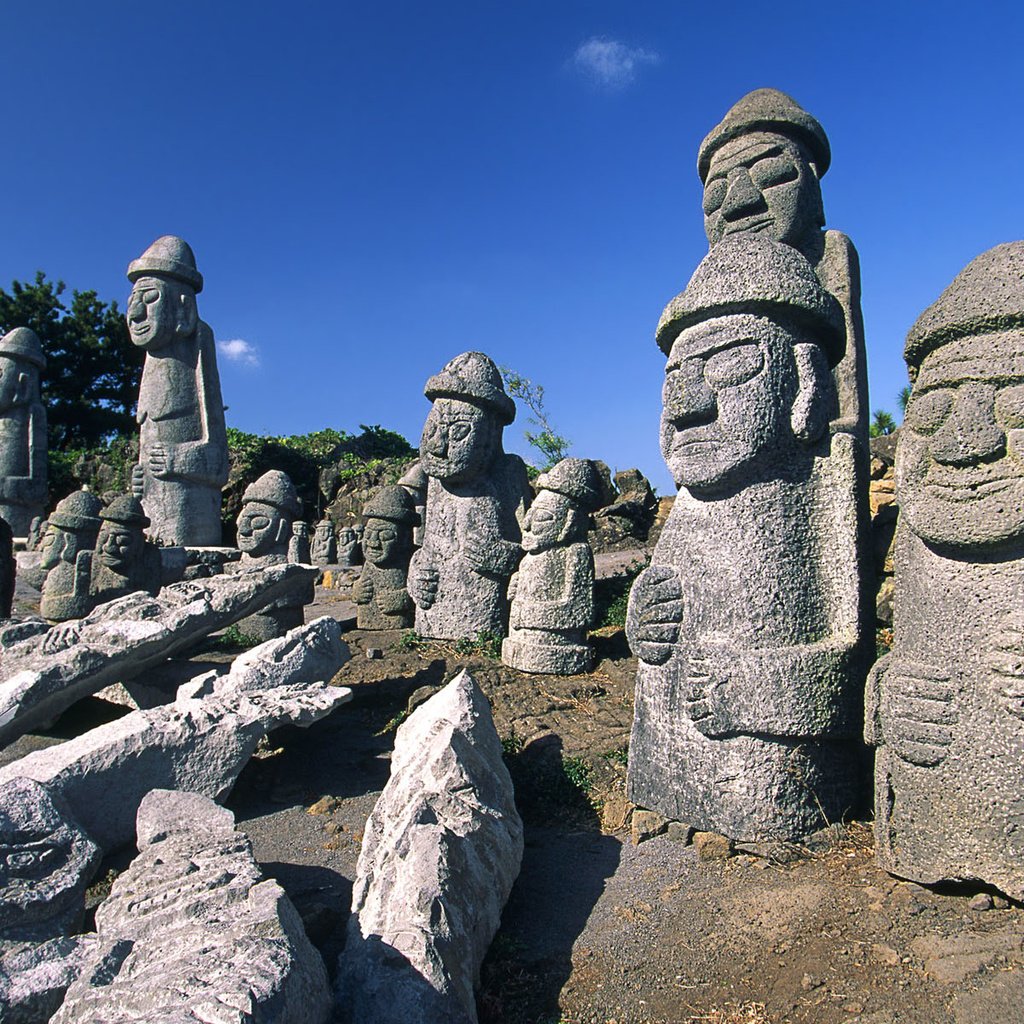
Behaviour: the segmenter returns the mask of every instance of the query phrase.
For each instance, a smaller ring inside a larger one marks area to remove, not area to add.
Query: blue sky
[[[901,351],[907,328],[968,260],[994,244],[1024,236],[1022,14],[1019,5],[975,3],[804,4],[647,2],[396,2],[263,4],[183,0],[169,5],[69,2],[8,5],[4,20],[6,143],[0,170],[5,207],[0,283],[31,278],[37,269],[125,306],[125,265],[161,233],[178,233],[192,244],[206,281],[199,309],[222,343],[221,372],[229,425],[273,434],[380,423],[417,441],[426,414],[425,379],[458,352],[476,348],[544,385],[551,419],[581,457],[603,458],[614,470],[638,465],[664,494],[672,487],[656,446],[663,359],[652,338],[659,314],[706,253],[695,164],[699,141],[743,93],[764,85],[786,90],[821,121],[831,140],[834,163],[822,182],[827,222],[850,235],[861,256],[872,407],[890,407],[905,379]],[[508,449],[525,452],[523,412],[506,434]]]

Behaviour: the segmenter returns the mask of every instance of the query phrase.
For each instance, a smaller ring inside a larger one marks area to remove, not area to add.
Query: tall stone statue
[[[326,516],[316,524],[310,546],[312,564],[322,566],[334,564],[337,558],[337,544],[332,520]]]
[[[832,369],[843,356],[846,341],[843,311],[798,251],[763,234],[738,233],[716,244],[663,315],[657,338],[667,357],[660,447],[680,491],[647,569],[638,577],[630,597],[626,634],[639,663],[628,775],[629,798],[639,805],[737,839],[794,838],[838,819],[860,799],[859,731],[867,653],[861,536],[857,515],[861,459],[855,435],[829,430],[838,403]]]
[[[140,429],[140,461],[133,472],[133,493],[140,498],[152,524],[151,532],[165,544],[215,546],[221,543],[221,489],[228,478],[228,455],[225,422],[213,333],[199,318],[196,297],[204,285],[191,248],[176,236],[162,236],[128,267],[128,277],[134,286],[128,301],[127,321],[132,342],[146,351],[137,412]]]
[[[239,572],[258,566],[271,566],[288,562],[293,529],[302,512],[301,501],[290,478],[282,471],[270,470],[247,487],[243,494],[242,505],[237,521],[237,545],[242,553],[238,568]],[[303,624],[304,618],[303,606],[313,600],[314,593],[312,583],[306,591],[279,599],[240,623],[241,632],[265,641],[282,636],[290,629]]]
[[[882,865],[896,875],[926,883],[948,880],[982,880],[1018,900],[1024,899],[1024,633],[1024,311],[1024,240],[997,246],[974,259],[915,323],[907,338],[905,354],[913,386],[896,452],[895,480],[900,511],[895,550],[895,641],[891,653],[875,664],[869,683],[865,738],[877,748],[875,763],[876,853]]]
[[[84,490],[73,493],[59,502],[49,518],[48,525],[41,542],[40,568],[46,572],[41,594],[40,612],[43,617],[54,623],[85,617],[95,606],[90,594],[93,554],[101,524],[102,502],[93,494]]]
[[[41,343],[33,331],[21,326],[0,337],[0,516],[6,520],[16,537],[26,537],[33,518],[44,514],[47,494],[47,427],[46,412],[40,398],[40,374],[46,365]]]
[[[420,448],[420,463],[429,478],[423,544],[412,557],[408,581],[409,591],[416,605],[415,629],[424,636],[448,639],[476,636],[481,630],[504,635],[508,621],[507,584],[521,557],[519,524],[529,502],[529,487],[524,464],[518,456],[503,453],[501,432],[515,417],[514,401],[505,393],[499,371],[489,356],[469,351],[455,358],[427,382],[425,393],[433,404],[424,427]]]
[[[114,499],[99,514],[101,523],[92,560],[90,586],[90,597],[93,607],[141,590],[155,597],[161,587],[161,562],[159,548],[147,539],[144,531],[150,524],[139,500],[132,495],[123,495]]]
[[[502,646],[502,661],[522,671],[569,675],[590,670],[593,655],[585,636],[593,618],[594,560],[587,538],[589,515],[599,504],[600,485],[594,465],[582,459],[564,459],[535,481],[539,491],[523,522],[522,546],[525,554],[509,584],[510,631]]]
[[[857,254],[849,238],[841,232],[823,229],[825,220],[820,181],[830,166],[830,144],[820,124],[787,95],[773,88],[755,90],[738,101],[700,144],[697,169],[704,187],[703,205],[705,229],[711,247],[733,234],[762,234],[796,249],[810,261],[822,286],[838,300],[843,310],[846,336],[842,355],[834,369],[839,406],[831,429],[852,432],[861,439],[866,459],[868,421],[866,363],[860,300],[860,274]]]
[[[418,518],[411,498],[401,486],[387,486],[380,489],[362,510],[366,521],[363,539],[364,563],[361,574],[353,588],[353,599],[357,606],[357,626],[361,629],[375,630],[412,627],[414,618],[414,606],[406,587],[408,566],[413,549],[412,534]]]

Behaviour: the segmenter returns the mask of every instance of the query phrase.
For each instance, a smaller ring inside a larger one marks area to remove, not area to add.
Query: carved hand
[[[994,680],[998,699],[1011,715],[1024,721],[1024,617],[1015,614],[1006,618],[1001,624],[1001,628],[992,639],[984,660]]]
[[[688,673],[684,700],[686,709],[697,730],[707,737],[721,736],[735,730],[723,699],[726,680],[714,664],[722,661],[722,655],[713,658],[695,654],[688,657]]]
[[[136,464],[132,470],[131,489],[133,496],[140,500],[142,499],[144,487],[144,467],[140,464]]]
[[[73,621],[54,626],[44,637],[42,643],[43,652],[47,654],[53,654],[61,652],[74,644],[79,639],[81,628],[79,622]]]
[[[367,604],[372,601],[374,594],[374,585],[372,579],[364,572],[356,581],[353,587],[353,599],[356,604]]]
[[[924,767],[936,766],[945,759],[953,737],[953,728],[958,721],[954,682],[934,667],[893,659],[881,682],[880,714],[884,738],[905,761]]]
[[[461,553],[472,570],[479,574],[488,573],[498,575],[506,575],[513,569],[521,554],[520,547],[491,532],[468,532],[462,542]]]
[[[166,479],[171,473],[171,454],[167,447],[161,442],[156,442],[148,449],[148,460],[150,473],[159,479]]]
[[[667,566],[652,565],[638,577],[631,591],[627,619],[627,638],[631,648],[640,660],[653,665],[665,664],[671,656],[678,638],[683,613],[682,590],[676,571]]]
[[[429,566],[419,565],[410,569],[408,580],[408,588],[410,595],[419,608],[426,610],[431,608],[436,599],[439,582],[439,573],[437,569]]]

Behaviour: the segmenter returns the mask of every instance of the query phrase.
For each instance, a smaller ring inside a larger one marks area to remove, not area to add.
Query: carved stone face
[[[388,520],[377,518],[369,518],[366,523],[362,543],[363,554],[366,561],[378,565],[385,564],[400,557],[407,546],[405,542],[410,530]]]
[[[61,561],[74,562],[80,549],[79,538],[75,533],[65,530],[54,524],[50,524],[47,528],[40,543],[40,569],[49,570],[58,565]]]
[[[789,330],[768,318],[749,314],[733,314],[698,324],[684,330],[675,341],[666,368],[661,426],[661,451],[678,486],[699,490],[731,486],[763,460],[794,444],[789,419],[798,385],[793,346],[797,339]]]
[[[490,465],[499,451],[502,428],[496,417],[485,409],[471,403],[449,398],[436,398],[425,423],[420,446],[421,465],[426,473],[447,483],[463,483],[481,475]]]
[[[522,528],[522,546],[525,551],[535,553],[557,546],[562,540],[573,508],[565,496],[555,492],[542,490],[527,512]]]
[[[131,339],[134,344],[148,351],[158,350],[173,340],[177,331],[181,314],[181,289],[176,283],[154,277],[142,277],[136,281],[128,300],[127,318]]]
[[[140,561],[144,549],[145,539],[142,529],[124,524],[105,520],[100,528],[96,544],[96,554],[103,565],[123,575]]]
[[[820,229],[824,222],[819,182],[809,162],[797,143],[783,136],[766,132],[756,132],[741,136],[722,145],[712,158],[704,190],[703,205],[706,235],[712,247],[726,235],[741,232],[765,232],[774,239],[799,249],[810,234]]]
[[[0,414],[6,413],[16,406],[29,404],[36,389],[33,389],[30,382],[35,369],[31,364],[22,362],[0,354]]]
[[[896,482],[901,511],[918,537],[937,545],[968,548],[995,545],[1024,536],[1024,331],[1017,330],[952,341],[925,356],[907,408],[896,457]]]
[[[251,557],[262,557],[283,549],[282,538],[287,536],[287,524],[283,513],[273,506],[257,501],[250,501],[243,506],[236,523],[238,548]]]

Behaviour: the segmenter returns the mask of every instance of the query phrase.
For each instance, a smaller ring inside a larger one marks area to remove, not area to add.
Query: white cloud
[[[658,54],[636,47],[632,47],[615,40],[594,37],[579,45],[570,62],[577,71],[597,85],[610,90],[622,89],[633,82],[639,69],[644,65],[659,63]]]
[[[258,367],[261,361],[258,349],[253,345],[242,339],[234,339],[216,342],[221,357],[228,361],[249,367]]]

